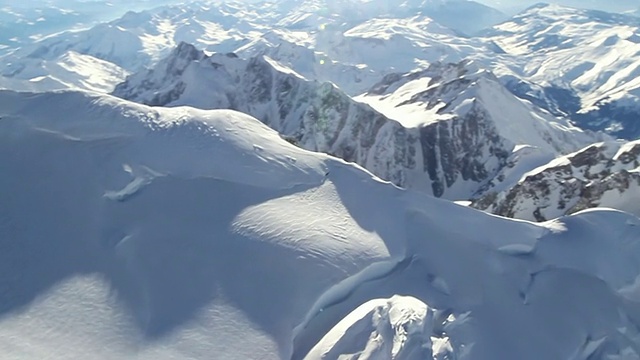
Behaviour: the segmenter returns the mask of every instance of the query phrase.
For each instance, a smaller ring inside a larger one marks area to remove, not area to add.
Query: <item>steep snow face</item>
[[[640,135],[640,128],[636,120],[640,109],[640,81],[638,75],[640,68],[640,61],[637,55],[640,51],[640,20],[633,16],[588,10],[581,10],[552,5],[541,4],[531,8],[508,21],[496,26],[484,35],[496,43],[509,54],[519,56],[520,70],[515,70],[520,77],[548,89],[545,95],[553,98],[559,110],[572,114],[581,127],[598,130],[604,130],[618,136],[633,139]],[[531,97],[531,86],[514,86],[512,90],[525,97]]]
[[[368,359],[396,359],[401,360],[416,359],[445,359],[447,355],[451,356],[451,346],[446,339],[431,342],[434,335],[434,311],[421,301],[411,297],[395,296],[389,299],[376,299],[363,304],[338,323],[309,353],[305,359],[336,359],[347,356]]]
[[[185,108],[152,108],[111,97],[72,92],[34,94],[0,91],[0,170],[0,236],[0,352],[10,358],[175,359],[210,359],[213,353],[230,358],[290,359],[319,358],[317,351],[348,356],[366,350],[384,356],[387,350],[409,359],[411,354],[445,353],[463,360],[507,359],[638,358],[640,220],[621,212],[596,210],[541,224],[504,219],[387,184],[357,167],[321,154],[311,153],[292,146],[254,118],[228,110],[208,111]],[[340,339],[355,340],[351,349]]]
[[[589,208],[598,207],[609,207],[626,211],[640,216],[640,207],[638,200],[640,193],[640,141],[625,143],[600,143],[592,145],[575,153],[554,160],[525,174],[514,186],[499,192],[490,192],[474,202],[472,206],[500,215],[538,221],[543,221]]]
[[[426,73],[410,74],[399,80],[392,74],[371,91],[377,95],[364,97],[377,111],[363,103],[354,101],[332,85],[308,81],[298,74],[267,57],[258,57],[243,61],[232,54],[207,56],[192,46],[183,43],[154,69],[137,73],[116,88],[114,94],[123,98],[151,105],[173,106],[186,105],[207,109],[232,108],[255,116],[293,142],[309,150],[325,152],[359,164],[381,177],[403,187],[408,187],[451,199],[468,199],[490,180],[502,166],[515,144],[528,144],[540,147],[553,154],[570,152],[594,141],[592,137],[566,124],[537,113],[510,94],[490,75],[485,82],[481,70],[469,74],[468,63],[432,66]],[[399,96],[385,97],[397,86],[408,78],[416,78],[409,86],[412,100],[402,99],[408,87],[398,90]],[[415,112],[411,118],[405,118],[405,112],[385,111],[399,106]],[[373,101],[382,98],[395,102]],[[513,121],[521,121],[522,125],[514,126]]]

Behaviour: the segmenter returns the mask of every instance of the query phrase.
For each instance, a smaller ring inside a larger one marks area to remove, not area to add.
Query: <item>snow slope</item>
[[[39,39],[52,34],[72,29],[85,28],[92,26],[101,21],[108,21],[121,16],[125,13],[125,9],[134,10],[140,10],[170,2],[176,2],[172,0],[156,0],[152,2],[145,0],[112,0],[108,2],[79,0],[31,0],[23,2],[12,0],[2,0],[0,4],[1,11],[0,16],[0,54],[3,55],[18,48],[32,43],[34,39]]]
[[[468,113],[479,107],[495,123],[497,134],[517,145],[530,145],[551,153],[565,153],[577,148],[593,139],[592,135],[577,128],[565,119],[554,117],[525,101],[520,100],[502,86],[496,76],[476,62],[464,61],[457,63],[435,63],[425,70],[401,74],[390,75],[377,84],[367,93],[355,98],[372,106],[391,118],[401,122],[407,127],[420,126],[429,122],[446,120],[454,116],[463,117]]]
[[[457,62],[479,53],[495,55],[496,48],[491,42],[462,37],[454,31],[441,25],[427,16],[421,15],[420,9],[414,9],[401,16],[393,14],[365,17],[359,21],[355,21],[346,14],[342,14],[345,22],[329,21],[320,21],[309,29],[278,30],[270,32],[236,50],[241,57],[266,55],[286,65],[310,79],[332,82],[351,95],[357,95],[363,93],[385,75],[397,72],[406,72],[419,68],[423,68],[434,62]]]
[[[33,59],[27,59],[14,63],[6,63],[8,73],[0,77],[0,83],[10,84],[10,89],[15,90],[31,89],[41,91],[68,89],[77,89],[95,91],[106,93],[113,91],[116,85],[124,81],[129,72],[114,64],[89,55],[84,55],[73,51],[69,51],[52,61]]]
[[[484,33],[486,39],[494,41],[508,54],[513,56],[513,65],[509,65],[515,76],[545,88],[547,97],[551,97],[557,109],[571,115],[584,128],[607,131],[617,136],[634,139],[640,134],[640,129],[636,120],[640,107],[638,73],[640,69],[640,61],[637,55],[640,51],[640,20],[634,16],[591,10],[584,10],[546,4],[538,4]],[[511,89],[523,97],[532,97],[532,88],[512,79]]]
[[[55,359],[208,359],[212,357],[259,359],[301,359],[318,359],[328,350],[331,358],[380,345],[379,351],[406,354],[446,353],[457,359],[536,359],[639,358],[639,334],[640,219],[617,211],[595,210],[541,224],[513,221],[391,186],[356,166],[292,146],[254,118],[228,110],[203,111],[190,108],[151,108],[107,96],[76,92],[34,94],[0,91],[0,170],[0,250],[0,352],[12,358]],[[393,297],[399,293],[417,300]]]

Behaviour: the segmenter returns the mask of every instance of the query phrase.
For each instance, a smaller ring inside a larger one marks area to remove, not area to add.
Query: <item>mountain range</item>
[[[640,17],[539,3],[511,17],[477,2],[462,0],[336,0],[202,1],[129,12],[110,22],[99,22],[95,9],[122,5],[66,0],[51,9],[76,9],[53,35],[56,15],[24,29],[0,51],[0,269],[0,353],[9,358],[32,359],[362,359],[433,360],[546,359],[640,359],[640,82]],[[26,7],[1,2],[6,17],[32,19]],[[141,0],[131,5],[147,9],[152,3]]]
[[[470,2],[463,6],[457,2],[417,1],[391,6],[382,1],[359,3],[355,0],[330,1],[310,0],[296,6],[285,2],[261,2],[259,15],[253,5],[242,2],[229,2],[213,5],[194,3],[190,5],[168,6],[138,13],[130,12],[120,19],[86,30],[57,34],[24,46],[2,57],[2,75],[24,83],[24,88],[38,86],[43,89],[75,88],[105,91],[128,74],[154,65],[182,41],[209,52],[233,52],[242,57],[265,55],[291,68],[308,79],[333,82],[350,95],[361,95],[386,74],[424,69],[434,62],[457,62],[467,59],[475,60],[494,73],[515,95],[530,101],[556,115],[566,117],[585,129],[604,131],[618,137],[633,139],[640,135],[635,119],[638,112],[636,76],[639,20],[633,16],[539,4],[472,37],[462,35],[463,30],[431,12],[436,9],[447,16],[464,19],[456,10],[491,16],[495,11]],[[83,76],[82,63],[88,62],[101,74],[94,86],[66,79]],[[91,56],[100,60],[87,59],[78,65],[63,66],[70,56]],[[485,27],[493,23],[474,22]],[[101,59],[111,64],[98,64]]]
[[[636,125],[635,64],[633,35],[638,22],[635,17],[540,4],[470,39],[424,15],[434,9],[448,9],[454,2],[408,2],[397,8],[383,2],[357,4],[349,0],[326,2],[316,0],[297,5],[287,2],[262,2],[260,15],[243,2],[163,7],[138,13],[131,12],[117,20],[84,31],[65,33],[41,40],[5,56],[1,87],[31,91],[69,88],[105,92],[115,89],[115,95],[153,105],[189,105],[204,108],[232,108],[254,115],[306,149],[325,152],[359,164],[398,185],[457,200],[477,199],[490,190],[497,191],[514,185],[524,173],[560,155],[567,154],[595,142],[612,140],[596,132],[634,139]],[[455,136],[473,120],[484,119],[474,135]],[[396,91],[381,90],[380,84],[398,78],[410,85],[394,84]],[[524,157],[512,151],[536,146],[521,166],[513,165]],[[444,129],[442,119],[455,119],[464,126]],[[479,77],[441,74],[457,67],[461,73],[484,74]],[[314,116],[321,116],[324,129],[311,131]],[[172,64],[180,50],[189,59]],[[345,110],[330,112],[337,100]],[[362,118],[372,119],[373,123],[362,128]],[[263,80],[262,72],[275,75]],[[613,119],[601,115],[609,110]],[[611,59],[611,50],[621,55]],[[515,118],[521,123],[517,126],[511,125]],[[581,133],[576,126],[590,130]],[[621,69],[603,72],[602,68]]]
[[[308,80],[266,56],[243,59],[232,53],[208,56],[191,45],[182,42],[176,50],[154,68],[133,75],[115,88],[114,95],[152,106],[191,106],[204,109],[234,109],[256,117],[294,143],[308,150],[324,152],[361,165],[379,176],[400,186],[420,189],[436,196],[452,199],[469,199],[503,167],[516,144],[535,145],[551,157],[575,150],[598,139],[596,135],[587,133],[547,114],[538,112],[506,90],[492,74],[478,69],[469,63],[433,65],[424,71],[402,75],[388,75],[365,96],[354,100],[331,84]],[[516,117],[522,123],[515,129],[509,122]]]

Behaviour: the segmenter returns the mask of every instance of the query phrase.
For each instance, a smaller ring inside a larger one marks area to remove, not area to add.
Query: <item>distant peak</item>
[[[204,53],[196,48],[195,46],[187,42],[181,41],[173,51],[171,57],[177,57],[191,60],[195,60],[204,56]]]
[[[539,2],[534,4],[529,7],[528,8],[528,9],[545,8],[550,6],[551,4],[543,2]]]

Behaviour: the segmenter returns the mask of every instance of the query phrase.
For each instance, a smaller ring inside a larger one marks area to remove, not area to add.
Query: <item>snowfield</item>
[[[502,218],[391,185],[355,165],[295,147],[253,117],[229,110],[199,110],[187,107],[153,108],[104,95],[84,92],[26,93],[0,91],[0,268],[0,351],[5,357],[25,359],[331,359],[358,358],[385,359],[640,359],[640,219],[618,211],[597,209],[539,224]]]

